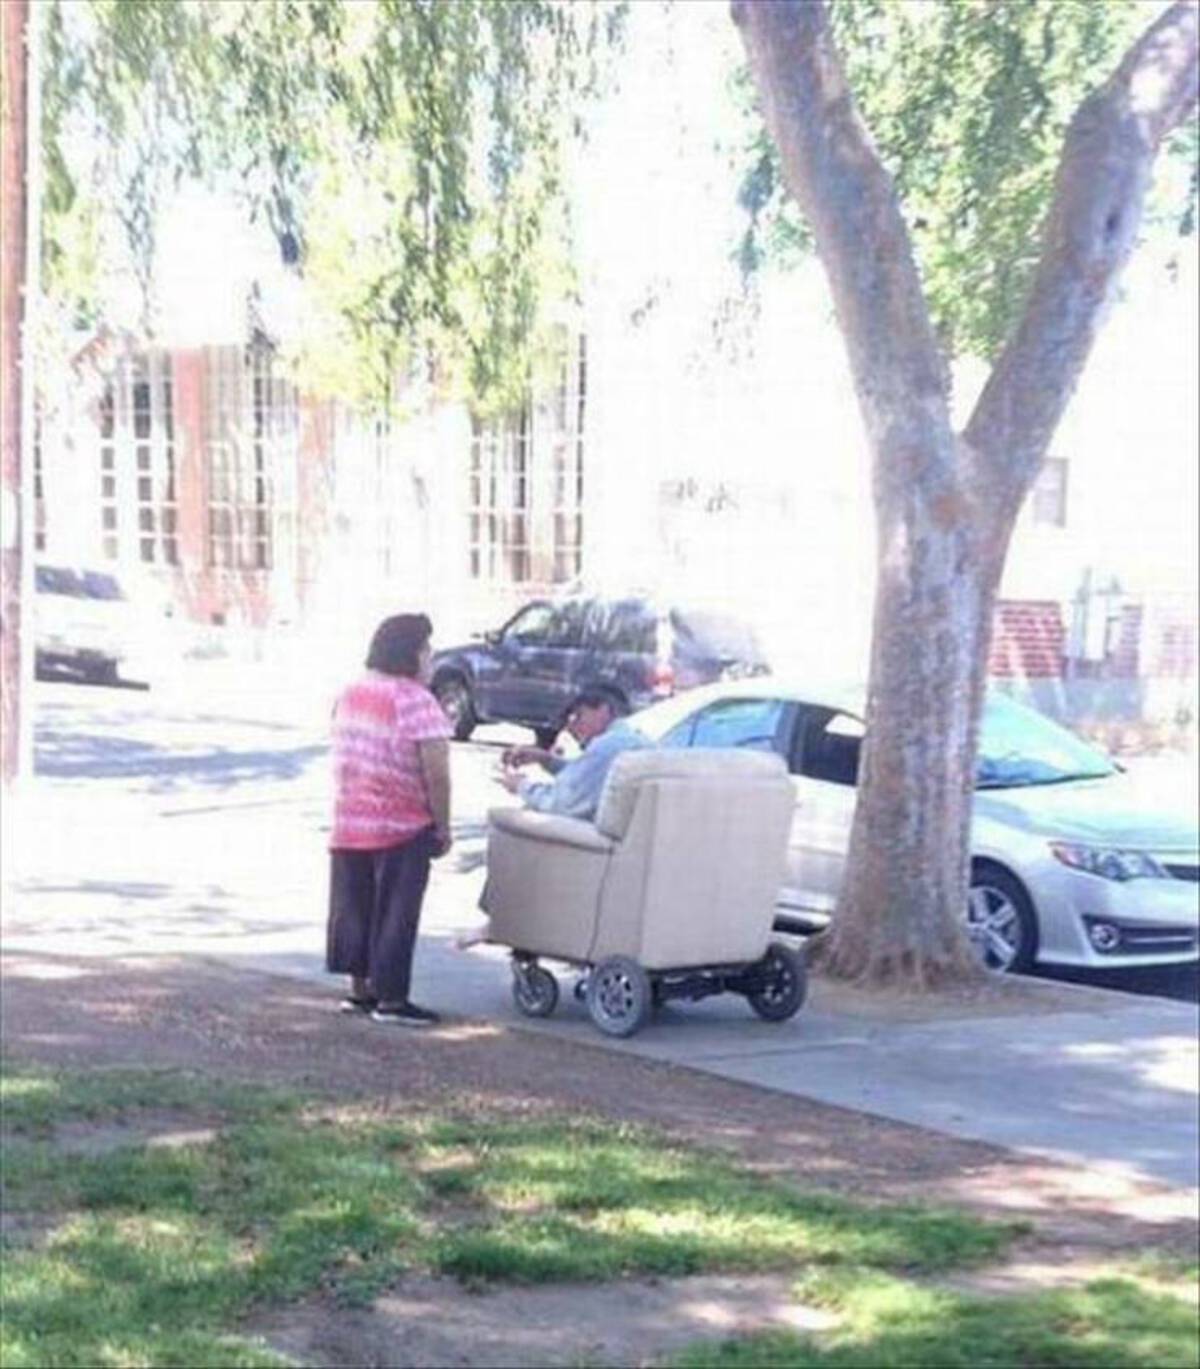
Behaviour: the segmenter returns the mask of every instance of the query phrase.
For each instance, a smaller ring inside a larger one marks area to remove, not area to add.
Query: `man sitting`
[[[610,693],[597,687],[580,691],[568,709],[565,727],[582,749],[580,756],[570,760],[536,747],[513,747],[504,753],[499,782],[533,810],[587,820],[594,818],[607,774],[615,757],[624,751],[653,745],[645,736],[620,716],[620,708]],[[521,773],[521,766],[538,764],[554,778],[538,781]]]

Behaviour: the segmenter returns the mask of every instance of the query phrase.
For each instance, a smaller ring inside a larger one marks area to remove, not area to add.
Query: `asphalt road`
[[[34,684],[36,768],[44,783],[116,797],[141,793],[172,813],[245,810],[303,817],[310,829],[319,823],[325,805],[324,737],[327,700],[282,693],[265,680],[248,687],[238,674],[197,667],[190,674],[146,688],[143,683],[109,688],[62,680]],[[471,743],[454,745],[456,861],[466,871],[481,864],[486,809],[503,796],[489,779],[503,745],[528,739],[520,728],[484,728]],[[1200,1004],[1200,963],[1147,968],[1130,971],[1038,970],[1039,977]]]

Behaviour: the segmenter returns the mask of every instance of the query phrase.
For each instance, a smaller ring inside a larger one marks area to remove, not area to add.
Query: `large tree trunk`
[[[3,111],[0,126],[0,287],[2,318],[0,337],[0,598],[0,783],[10,791],[21,763],[22,585],[21,415],[23,286],[26,261],[26,187],[27,109],[26,42],[29,0],[6,0],[0,7],[0,20],[3,45]]]
[[[861,758],[858,801],[837,914],[815,957],[828,973],[861,981],[914,983],[920,987],[970,979],[980,973],[980,962],[962,931],[969,874],[969,837],[978,721],[986,679],[989,631],[1001,562],[995,551],[981,546],[975,517],[946,505],[928,504],[917,486],[906,495],[894,490],[879,510],[880,539],[865,742]]]
[[[1090,350],[1107,298],[1136,238],[1149,172],[1162,138],[1195,106],[1197,69],[1197,10],[1192,0],[1179,0],[1151,25],[1108,82],[1083,103],[1070,128],[1045,229],[1041,262],[1020,323],[997,363],[961,440],[950,430],[948,367],[935,339],[895,189],[856,110],[831,34],[824,0],[732,0],[769,129],[777,144],[787,186],[803,209],[829,280],[872,453],[878,536],[878,564],[867,722],[846,878],[831,929],[817,955],[831,973],[867,980],[897,979],[921,986],[979,975],[961,926],[968,893],[972,787],[994,601],[1013,524]]]

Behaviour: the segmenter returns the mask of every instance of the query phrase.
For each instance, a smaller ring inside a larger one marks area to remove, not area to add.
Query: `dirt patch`
[[[797,1304],[791,1294],[792,1279],[785,1276],[724,1277],[709,1276],[670,1280],[632,1280],[603,1285],[565,1285],[466,1292],[454,1281],[427,1277],[408,1277],[366,1310],[337,1309],[315,1300],[251,1322],[243,1329],[307,1366],[493,1366],[497,1369],[574,1364],[637,1366],[660,1358],[697,1341],[768,1329],[823,1330],[836,1325],[837,1319],[821,1309]]]
[[[175,1114],[148,1114],[126,1122],[111,1123],[75,1122],[61,1124],[55,1127],[50,1142],[56,1149],[85,1156],[102,1155],[125,1147],[138,1146],[173,1149],[185,1146],[212,1143],[218,1133],[211,1127],[197,1127],[194,1117]]]
[[[1038,1015],[1066,1012],[1102,1011],[1112,1006],[1111,991],[1073,984],[991,975],[972,985],[924,993],[884,986],[861,989],[814,975],[811,981],[810,1004],[824,1011],[867,1021],[879,1020],[904,1023]]]

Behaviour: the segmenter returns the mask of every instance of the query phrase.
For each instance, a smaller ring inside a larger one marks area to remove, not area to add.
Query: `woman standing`
[[[351,976],[351,993],[339,1004],[343,1012],[369,1014],[375,1021],[423,1027],[438,1022],[438,1015],[409,1001],[412,959],[431,859],[450,850],[449,722],[427,687],[430,672],[432,624],[425,614],[401,614],[384,619],[374,634],[366,662],[366,673],[342,692],[335,707],[333,726],[334,822],[330,840],[331,876],[326,969]]]

